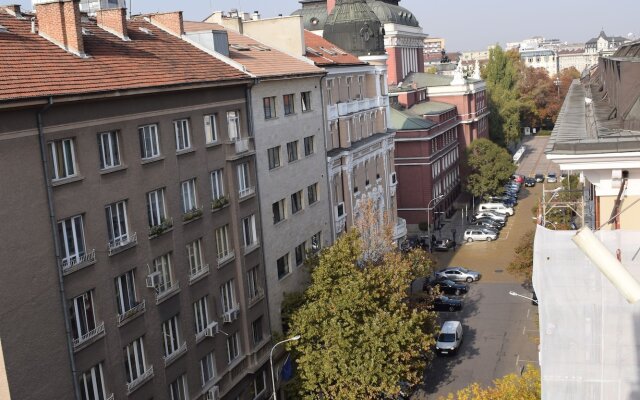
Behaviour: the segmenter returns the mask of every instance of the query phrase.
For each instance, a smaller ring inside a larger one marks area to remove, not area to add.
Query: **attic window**
[[[316,56],[321,56],[321,53],[314,49],[310,47],[306,47],[306,51]]]
[[[325,48],[321,46],[320,49],[328,54],[333,56],[338,55],[335,51]]]
[[[251,44],[251,48],[255,49],[253,50],[264,51],[270,51],[272,50],[268,47],[264,45],[256,44],[252,45]]]
[[[0,25],[0,33],[4,33],[8,32],[7,28],[2,25]]]
[[[336,47],[332,47],[334,48],[330,49],[338,54],[342,55],[346,55],[347,53]]]
[[[251,50],[250,47],[244,45],[234,44],[230,44],[230,47],[236,50],[241,51],[249,51]]]
[[[139,30],[144,33],[148,35],[153,35],[153,33],[147,28],[143,27],[139,27]]]

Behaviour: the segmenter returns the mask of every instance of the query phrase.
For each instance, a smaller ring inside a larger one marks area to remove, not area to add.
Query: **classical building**
[[[309,279],[308,270],[302,267],[308,252],[315,252],[331,240],[331,217],[327,183],[323,108],[320,87],[325,71],[308,62],[281,52],[238,32],[244,30],[245,22],[241,16],[224,16],[217,12],[209,19],[217,19],[220,24],[185,22],[187,34],[204,45],[239,64],[257,80],[250,90],[251,115],[256,153],[258,191],[260,200],[262,236],[267,239],[262,243],[266,269],[267,291],[272,331],[282,333],[281,306],[284,294],[299,292],[306,288]],[[277,19],[249,20],[250,29],[258,30],[260,25],[277,23]],[[245,235],[245,252],[255,250],[255,237]],[[216,36],[228,37],[228,46],[216,47]],[[301,44],[299,52],[305,51]]]
[[[270,332],[267,303],[261,293],[265,282],[261,248],[247,252],[246,236],[260,243],[261,214],[255,190],[256,162],[247,94],[252,77],[183,40],[182,13],[151,14],[126,21],[126,9],[119,8],[97,11],[96,19],[81,17],[78,1],[51,0],[36,2],[36,14],[22,14],[18,6],[0,7],[2,75],[0,79],[0,157],[2,191],[0,213],[3,222],[0,273],[2,277],[0,335],[9,394],[14,399],[171,399],[254,398],[267,391]]]
[[[526,67],[541,68],[547,71],[548,75],[552,77],[558,74],[558,62],[556,50],[539,47],[535,49],[520,49],[520,59]]]
[[[630,42],[630,40],[624,37],[617,36],[607,36],[605,32],[601,31],[598,36],[599,37],[592,38],[585,43],[585,52],[591,54],[599,54],[605,56],[612,55],[621,45],[625,43]]]
[[[424,47],[424,54],[435,53],[440,53],[446,49],[445,42],[446,44],[445,38],[427,37],[423,39]]]

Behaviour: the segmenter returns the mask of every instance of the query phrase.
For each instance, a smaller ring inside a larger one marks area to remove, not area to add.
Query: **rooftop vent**
[[[152,37],[153,34],[148,28],[144,27],[139,27],[139,30],[144,33],[148,35],[151,35]]]

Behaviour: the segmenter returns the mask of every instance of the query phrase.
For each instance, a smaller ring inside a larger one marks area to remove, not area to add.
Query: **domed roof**
[[[414,14],[405,8],[398,5],[399,1],[387,0],[368,0],[366,1],[382,23],[394,23],[394,24],[418,27],[419,23]]]
[[[336,0],[336,4],[326,20],[323,32],[323,37],[346,51],[351,53],[357,56],[385,54],[384,41],[384,30],[383,25],[375,14],[368,5],[366,0]]]
[[[301,1],[303,7],[293,12],[291,15],[301,15],[304,25],[304,29],[312,31],[325,29],[324,27],[327,17],[327,6],[325,0],[313,1],[305,1]]]

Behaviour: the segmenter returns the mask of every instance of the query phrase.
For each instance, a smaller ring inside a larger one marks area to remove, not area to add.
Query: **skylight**
[[[8,32],[8,29],[2,25],[0,25],[0,33],[4,33]]]
[[[321,56],[321,53],[311,47],[306,47],[306,51],[316,56]]]

